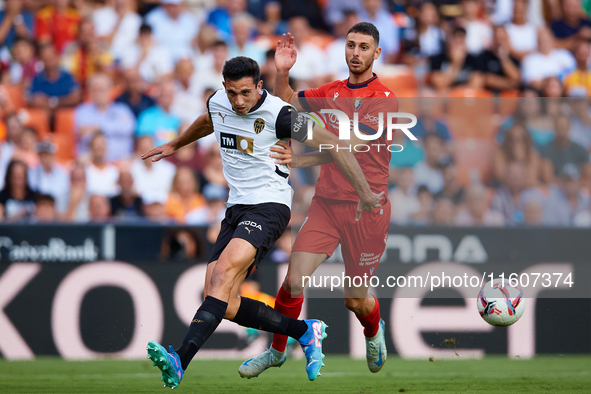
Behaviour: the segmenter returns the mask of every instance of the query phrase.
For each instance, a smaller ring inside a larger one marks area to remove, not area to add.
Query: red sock
[[[374,337],[377,333],[379,329],[380,315],[380,311],[378,299],[374,297],[375,301],[375,305],[373,310],[367,315],[363,316],[356,315],[356,316],[364,328],[364,335],[369,338]]]
[[[302,293],[295,295],[286,292],[282,286],[281,286],[276,297],[274,309],[287,316],[297,319],[300,315],[304,298]],[[287,346],[288,336],[284,335],[274,334],[273,337],[272,347],[278,351],[284,352]]]

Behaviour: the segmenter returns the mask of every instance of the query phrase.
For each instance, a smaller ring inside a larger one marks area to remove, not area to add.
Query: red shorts
[[[386,201],[383,207],[370,212],[363,212],[359,222],[354,220],[357,213],[357,203],[330,200],[315,196],[308,210],[308,214],[295,240],[292,251],[300,251],[310,253],[325,253],[330,257],[340,243],[347,276],[361,276],[365,274],[372,277],[385,249],[388,233],[391,210],[390,202]]]

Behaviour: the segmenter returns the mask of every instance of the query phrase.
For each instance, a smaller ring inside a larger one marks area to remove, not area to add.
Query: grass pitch
[[[295,360],[289,359],[283,367],[267,370],[258,378],[248,380],[239,378],[237,370],[242,360],[211,360],[195,359],[190,366],[181,385],[172,393],[281,393],[427,393],[431,392],[478,393],[558,392],[563,393],[591,393],[591,355],[581,356],[543,356],[528,360],[510,359],[506,357],[489,356],[481,360],[404,360],[391,356],[380,373],[375,374],[369,373],[365,360],[352,360],[348,357],[327,355],[321,376],[314,382],[308,382],[304,368],[305,359]],[[161,393],[168,392],[160,381],[160,373],[149,360],[135,361],[106,360],[79,362],[64,361],[57,358],[40,358],[34,361],[12,361],[0,360],[0,392],[7,393]]]

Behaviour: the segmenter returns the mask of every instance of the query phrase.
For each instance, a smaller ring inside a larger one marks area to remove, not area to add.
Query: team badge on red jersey
[[[361,97],[356,97],[354,101],[354,107],[356,111],[359,109],[362,104]]]

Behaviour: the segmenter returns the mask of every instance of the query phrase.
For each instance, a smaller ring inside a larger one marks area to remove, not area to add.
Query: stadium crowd
[[[243,55],[259,61],[265,88],[272,92],[275,74],[273,49],[277,36],[288,31],[294,35],[299,57],[289,76],[294,90],[316,87],[331,80],[348,78],[348,71],[344,56],[346,31],[360,20],[374,23],[380,31],[382,55],[374,68],[382,80],[400,99],[401,109],[413,108],[420,122],[411,130],[419,139],[413,142],[398,132],[394,138],[405,150],[392,154],[390,199],[393,207],[392,223],[400,225],[485,226],[591,226],[591,111],[590,107],[591,1],[565,0],[245,0],[3,0],[0,19],[0,220],[6,222],[102,222],[125,221],[211,225],[223,218],[228,191],[215,138],[211,136],[181,149],[174,157],[155,163],[140,160],[140,154],[173,138],[206,109],[206,99],[222,85],[221,67],[228,58]],[[302,221],[318,169],[293,169],[292,182],[299,192],[294,203],[294,225]]]

